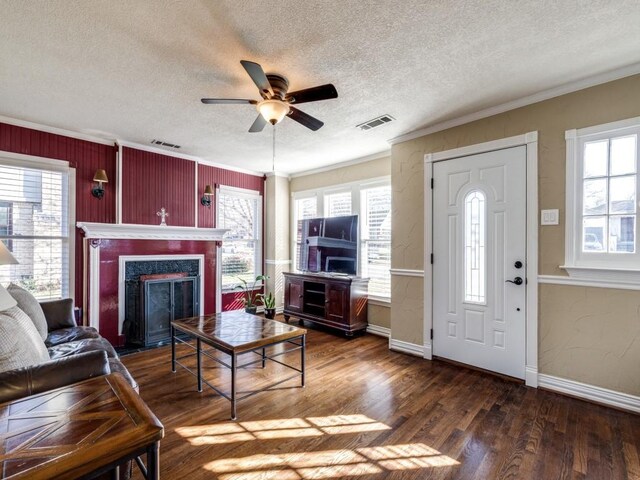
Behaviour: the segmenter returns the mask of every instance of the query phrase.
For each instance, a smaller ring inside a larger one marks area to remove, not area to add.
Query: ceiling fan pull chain
[[[275,124],[273,124],[272,127],[273,134],[272,137],[272,171],[275,176],[275,166],[276,146],[276,131]]]

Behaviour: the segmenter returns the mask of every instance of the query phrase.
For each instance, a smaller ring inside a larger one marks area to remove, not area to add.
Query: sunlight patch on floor
[[[272,439],[312,437],[327,435],[361,433],[375,431],[391,430],[389,426],[363,415],[338,415],[334,416],[265,420],[241,422],[230,422],[212,425],[208,425],[181,427],[175,429],[176,433],[186,439],[193,445],[197,446]]]
[[[203,468],[217,474],[221,480],[230,480],[279,479],[285,480],[312,479],[328,479],[381,473],[385,471],[412,470],[460,465],[457,461],[424,444],[413,443],[409,444],[347,449],[331,450],[315,452],[303,452],[276,454],[259,454],[246,457],[222,459],[207,463]]]

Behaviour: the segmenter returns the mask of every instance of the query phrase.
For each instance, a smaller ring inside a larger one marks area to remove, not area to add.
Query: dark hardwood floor
[[[140,384],[140,393],[165,426],[165,437],[161,444],[161,474],[163,479],[332,479],[343,478],[386,479],[640,479],[640,416],[531,388],[495,376],[436,361],[432,362],[389,351],[386,339],[369,335],[349,340],[324,332],[310,330],[307,340],[307,388],[301,389],[297,380],[291,381],[291,387],[258,394],[238,403],[238,421],[229,420],[229,402],[206,388],[201,394],[196,391],[196,379],[184,370],[171,374],[169,346],[122,357]],[[251,368],[239,375],[239,389],[245,391],[271,382],[280,375],[289,375],[287,370],[271,362],[265,370]],[[207,379],[228,389],[229,372],[205,362]],[[297,353],[290,354],[292,362],[298,359]],[[142,478],[137,470],[133,478]]]

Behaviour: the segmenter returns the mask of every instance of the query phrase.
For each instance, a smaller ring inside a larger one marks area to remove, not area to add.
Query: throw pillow
[[[30,292],[16,284],[11,283],[7,289],[10,294],[17,302],[17,306],[31,319],[43,341],[46,340],[48,333],[47,321],[42,308],[39,302]]]
[[[34,325],[27,315],[16,306],[0,312],[0,372],[26,367],[41,363],[50,360],[49,354],[44,343]]]

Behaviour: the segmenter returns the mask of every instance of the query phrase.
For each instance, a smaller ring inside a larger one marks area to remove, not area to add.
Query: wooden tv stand
[[[283,274],[285,279],[284,288],[284,318],[288,323],[290,318],[294,317],[341,330],[348,336],[352,336],[355,332],[365,330],[367,326],[368,279],[352,276],[309,273],[295,273],[287,272]]]

